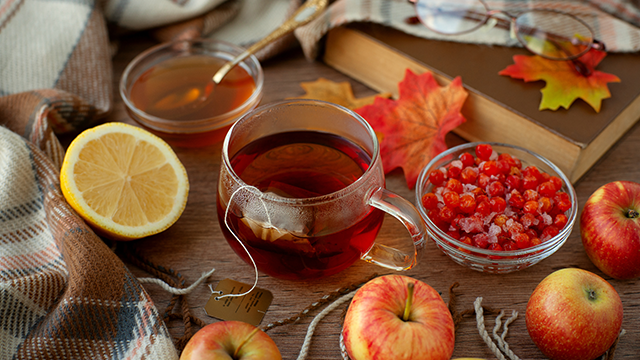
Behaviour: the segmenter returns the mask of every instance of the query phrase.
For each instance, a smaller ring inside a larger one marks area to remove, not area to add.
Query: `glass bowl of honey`
[[[220,67],[244,51],[241,47],[221,41],[204,39],[195,39],[164,43],[153,47],[141,53],[128,64],[123,73],[119,86],[119,90],[127,111],[134,121],[146,129],[161,137],[173,146],[188,147],[201,147],[221,142],[230,126],[244,114],[256,107],[262,99],[264,77],[262,68],[256,57],[251,55],[234,67],[218,85],[213,82],[212,77]]]

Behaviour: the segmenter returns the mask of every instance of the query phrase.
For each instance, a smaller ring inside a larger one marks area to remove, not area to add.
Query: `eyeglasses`
[[[476,30],[488,23],[495,26],[509,30],[526,49],[535,54],[551,60],[571,60],[579,72],[584,75],[589,75],[591,70],[577,59],[591,49],[606,51],[604,43],[594,39],[593,31],[585,22],[570,14],[553,10],[535,9],[524,11],[516,15],[500,10],[491,10],[483,0],[408,0],[415,4],[417,18],[429,29],[437,33],[445,35],[455,35],[468,33]],[[509,19],[495,16],[500,14]]]

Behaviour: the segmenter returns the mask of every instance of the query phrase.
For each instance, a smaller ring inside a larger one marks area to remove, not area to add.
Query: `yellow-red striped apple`
[[[616,279],[630,279],[640,276],[640,184],[629,181],[615,181],[602,186],[591,195],[585,204],[580,221],[582,241],[586,252],[591,261],[604,273]]]
[[[380,359],[409,360],[413,359],[434,360],[449,360],[453,353],[455,338],[454,324],[449,310],[437,291],[423,282],[407,276],[399,275],[386,275],[371,280],[361,287],[354,296],[348,308],[343,327],[343,334],[345,346],[351,360]]]
[[[529,299],[526,309],[526,326],[532,340],[545,355],[553,360],[591,360],[597,358],[610,348],[620,333],[623,316],[623,305],[617,292],[607,281],[592,272],[575,268],[566,268],[551,273],[538,284]]]
[[[187,344],[181,354],[180,360],[227,360],[231,359],[240,360],[282,360],[281,355],[275,343],[268,335],[258,328],[248,323],[237,321],[220,321],[208,325],[196,332]]]

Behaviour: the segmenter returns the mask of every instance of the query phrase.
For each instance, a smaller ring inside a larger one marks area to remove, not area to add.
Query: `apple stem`
[[[233,359],[238,359],[238,354],[240,350],[244,345],[245,344],[260,330],[257,326],[251,333],[247,335],[247,336],[240,344],[236,349],[233,355]]]
[[[632,209],[628,209],[626,216],[627,218],[634,219],[639,217],[640,215],[637,210]]]
[[[415,285],[412,281],[407,284],[408,292],[403,315],[402,320],[404,321],[408,321],[409,319],[410,314],[413,300],[414,289]]]

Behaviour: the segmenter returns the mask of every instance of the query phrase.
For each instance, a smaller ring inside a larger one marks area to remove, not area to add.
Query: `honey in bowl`
[[[215,73],[226,61],[220,58],[202,55],[193,56],[172,58],[164,61],[144,72],[133,84],[130,91],[130,99],[136,107],[150,115],[169,120],[199,120],[221,115],[239,107],[252,95],[256,88],[254,79],[242,66],[235,66],[225,77],[220,84],[215,85],[211,79]]]
[[[254,56],[248,57],[232,68],[219,84],[215,85],[211,78],[227,61],[244,52],[243,48],[222,41],[202,39],[194,39],[160,44],[138,55],[125,69],[120,84],[120,93],[130,117],[144,128],[157,135],[173,146],[196,147],[209,145],[221,142],[231,125],[244,114],[257,106],[262,98],[263,72],[259,62]]]

